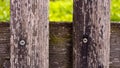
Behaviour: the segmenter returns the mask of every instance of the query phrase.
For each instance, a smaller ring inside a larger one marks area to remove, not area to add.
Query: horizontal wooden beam
[[[51,22],[50,25],[50,46],[49,44],[50,50],[50,68],[72,68],[72,23],[70,22],[64,22],[60,23],[62,22],[57,23]],[[6,66],[8,68],[9,66],[9,51],[10,53],[9,46],[10,36],[9,23],[0,23],[0,66],[4,67]],[[110,64],[110,68],[117,68],[115,67],[119,68],[120,66],[119,60],[120,58],[119,54],[120,52],[120,44],[119,46],[120,42],[119,43],[120,39],[120,23],[111,23],[111,51],[110,62],[111,60]]]

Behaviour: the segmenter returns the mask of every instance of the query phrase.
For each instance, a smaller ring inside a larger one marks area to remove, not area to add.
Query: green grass
[[[50,21],[57,21],[61,22],[64,21],[71,22],[73,17],[72,15],[73,11],[73,6],[72,8],[73,3],[72,0],[58,0],[54,1],[50,1],[50,5],[49,18]],[[10,0],[0,0],[0,21],[2,22],[6,22],[10,20]],[[119,22],[120,20],[120,6],[119,8],[120,4],[120,0],[110,0],[112,1],[111,4],[111,21],[114,21]]]

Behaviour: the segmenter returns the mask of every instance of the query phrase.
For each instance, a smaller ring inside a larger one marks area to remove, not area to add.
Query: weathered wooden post
[[[73,21],[74,19],[73,28],[73,35],[74,33],[73,42],[73,57],[74,55],[73,62],[73,68],[109,68],[109,56],[110,40],[110,0],[74,0],[74,16]]]
[[[49,52],[48,46],[49,36],[49,32],[48,14],[48,0],[11,0],[11,20],[10,24],[11,34],[11,56],[10,60],[11,64],[11,68],[48,68],[49,66],[48,61],[49,63],[49,56],[48,58]]]

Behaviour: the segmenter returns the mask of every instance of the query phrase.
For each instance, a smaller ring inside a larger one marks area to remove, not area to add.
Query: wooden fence
[[[50,68],[73,68],[72,64],[73,64],[72,56],[73,48],[72,50],[73,45],[72,40],[72,23],[57,23],[51,22],[50,25],[50,36],[49,43],[50,41],[49,48],[49,52],[50,60],[49,58],[50,63],[49,61]],[[0,68],[10,68],[10,28],[9,23],[0,23]],[[120,24],[118,23],[112,23],[111,26],[111,40],[110,44],[111,42],[110,49],[110,68],[120,68],[120,41],[119,43],[120,39]]]
[[[10,4],[11,8],[10,7],[11,12],[10,27],[8,23],[1,24],[0,26],[1,32],[0,37],[1,47],[0,45],[1,59],[1,67],[8,68],[6,67],[15,68],[66,68],[109,68],[109,64],[110,46],[110,0],[73,0],[73,24],[61,23],[50,23],[50,28],[49,30],[48,9],[49,5],[48,7],[49,0],[10,0]],[[116,50],[111,50],[111,65],[113,66],[118,63],[119,63],[118,52],[115,51],[119,51],[119,48],[117,47],[119,38],[119,36],[116,30],[120,27],[117,25],[113,24],[112,28],[111,43],[111,49],[114,49],[114,46]],[[112,54],[116,54],[114,58]]]

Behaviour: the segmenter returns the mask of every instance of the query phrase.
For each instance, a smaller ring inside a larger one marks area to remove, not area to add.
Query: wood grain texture
[[[10,27],[11,33],[10,46],[11,51],[10,56],[11,68],[48,68],[49,66],[49,49],[48,45],[49,41],[49,30],[48,13],[48,0],[11,0],[11,18]]]
[[[110,0],[74,0],[74,4],[73,21],[73,61],[73,68],[109,68],[109,61],[110,39]]]
[[[111,40],[110,44],[111,42],[110,46],[111,44],[110,49],[111,47],[110,52],[110,68],[120,68],[120,23],[112,23],[111,26]]]
[[[50,57],[49,55],[50,59],[49,58],[50,62],[49,64],[51,66],[48,68],[72,68],[72,37],[71,39],[72,35],[72,28],[70,27],[72,27],[71,23],[50,23],[50,38],[49,42],[50,40],[49,49],[49,53]]]
[[[9,68],[10,64],[9,65],[10,51],[10,31],[9,24],[7,23],[0,23],[0,68]],[[7,65],[7,63],[8,63],[8,64]]]
[[[49,62],[50,68],[72,68],[72,45],[73,47],[72,40],[72,23],[50,23],[50,39],[49,50],[50,60]],[[110,55],[110,68],[120,68],[120,42],[119,43],[120,39],[120,23],[111,23],[111,34]],[[0,50],[0,68],[10,68],[9,57],[10,52],[9,48],[10,48],[10,42],[6,43],[6,41],[10,40],[9,37],[10,37],[9,24],[10,23],[0,23],[0,40],[3,39],[4,39],[3,42],[0,42],[0,47],[4,45],[2,45],[4,42],[5,46],[1,48],[5,49],[6,53],[7,54],[3,54],[3,50],[2,53]],[[6,33],[4,36],[4,32]],[[8,44],[9,44],[8,46],[7,45]],[[6,47],[7,46],[7,49]],[[6,58],[7,57],[9,58]]]

